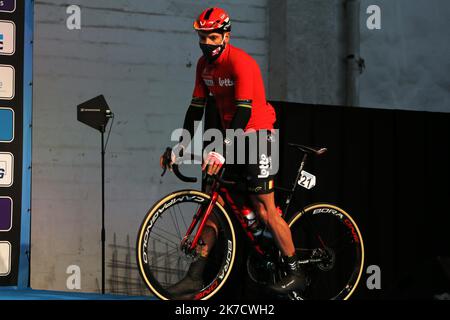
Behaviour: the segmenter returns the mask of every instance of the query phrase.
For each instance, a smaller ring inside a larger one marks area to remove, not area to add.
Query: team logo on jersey
[[[229,87],[234,86],[234,82],[231,79],[227,78],[223,79],[219,77],[218,79],[219,83],[220,86],[223,87],[221,86]]]
[[[206,66],[203,71],[202,74],[202,78],[205,84],[209,87],[215,86],[214,85],[213,75],[212,74],[213,70],[210,66]]]
[[[205,78],[203,79],[206,85],[209,86],[209,87],[214,86],[214,81],[213,79],[209,79]]]

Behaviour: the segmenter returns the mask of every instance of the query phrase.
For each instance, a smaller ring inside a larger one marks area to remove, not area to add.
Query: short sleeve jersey
[[[237,107],[237,101],[244,100],[251,100],[251,116],[245,129],[245,131],[251,130],[272,129],[276,118],[275,112],[272,106],[266,101],[264,85],[260,69],[256,61],[252,57],[242,50],[229,44],[227,44],[225,49],[216,61],[209,63],[203,56],[198,60],[196,72],[196,80],[193,95],[194,98],[206,98],[209,93],[215,98],[217,107],[219,112],[223,128],[228,129]]]

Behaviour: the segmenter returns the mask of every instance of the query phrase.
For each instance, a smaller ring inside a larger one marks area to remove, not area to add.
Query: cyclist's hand
[[[220,154],[216,152],[209,152],[205,158],[204,162],[202,166],[202,171],[204,171],[206,167],[207,169],[207,174],[210,175],[215,175],[218,173],[225,162],[225,158]]]
[[[164,169],[163,175],[167,167],[171,172],[172,170],[172,165],[178,161],[182,156],[183,155],[184,147],[180,145],[176,145],[173,150],[169,147],[165,149],[167,150],[161,155],[160,160],[160,165],[162,169]]]
[[[166,154],[167,153],[163,153],[160,157],[160,165],[162,169],[166,169],[167,167],[171,168],[171,163],[167,163]]]
[[[168,167],[170,171],[172,170],[172,166],[173,162],[171,158],[172,150],[170,147],[167,147],[164,153],[161,155],[160,160],[160,165],[163,170],[162,174],[160,175],[162,176],[164,175]]]

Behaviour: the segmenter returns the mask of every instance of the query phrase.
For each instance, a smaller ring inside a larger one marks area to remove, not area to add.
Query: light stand
[[[105,152],[106,148],[104,140],[104,136],[109,119],[114,117],[114,115],[109,108],[103,95],[100,95],[77,106],[77,120],[95,129],[100,131],[101,135],[101,182],[102,190],[101,194],[102,200],[102,209],[101,218],[102,222],[101,231],[101,245],[102,255],[101,259],[102,267],[102,279],[101,284],[102,290],[102,294],[105,294],[105,244],[106,240],[105,221]]]
[[[102,196],[102,227],[101,232],[102,252],[102,294],[105,294],[105,243],[106,239],[105,222],[105,154],[104,135],[106,126],[102,126],[101,135],[101,148],[102,146],[101,155],[101,177],[102,193],[101,198]]]

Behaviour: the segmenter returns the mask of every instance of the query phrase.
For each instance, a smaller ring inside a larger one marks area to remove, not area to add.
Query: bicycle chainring
[[[247,265],[247,272],[251,280],[256,283],[261,285],[265,285],[273,283],[278,279],[275,278],[276,272],[276,264],[268,258],[259,255],[255,253],[251,253],[247,258],[246,267]]]

